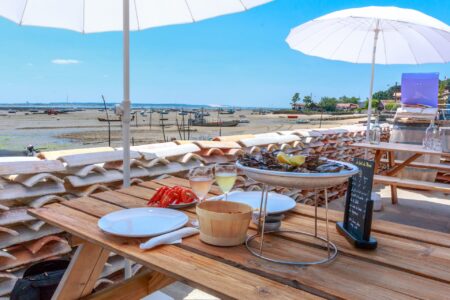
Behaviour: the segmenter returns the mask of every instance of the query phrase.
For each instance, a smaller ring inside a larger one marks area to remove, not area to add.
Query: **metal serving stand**
[[[341,164],[348,168],[335,173],[308,173],[286,172],[265,170],[244,166],[238,161],[236,165],[246,176],[254,180],[263,184],[258,220],[258,228],[257,233],[247,238],[246,243],[246,247],[253,255],[269,261],[283,264],[296,265],[314,265],[326,263],[332,261],[337,255],[338,251],[336,245],[329,240],[328,199],[327,188],[346,182],[348,178],[358,173],[359,169],[355,165],[348,163],[328,160],[328,162]],[[315,222],[314,233],[299,231],[287,230],[265,231],[265,223],[269,191],[271,186],[278,186],[282,187],[315,190]],[[272,257],[268,253],[264,251],[264,241],[265,235],[275,234],[284,233],[310,236],[324,244],[328,254],[322,259],[314,261],[305,261],[283,260]],[[326,237],[319,236],[317,228],[318,219],[317,212],[318,202],[317,191],[324,190],[325,200],[325,209]],[[257,248],[251,246],[251,242],[259,237],[261,239]]]

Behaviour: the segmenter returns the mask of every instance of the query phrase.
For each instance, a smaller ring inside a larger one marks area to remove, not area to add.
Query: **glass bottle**
[[[423,142],[423,146],[425,149],[434,150],[440,151],[441,146],[439,130],[438,126],[435,124],[435,120],[433,119],[428,127],[425,132],[425,136]]]
[[[438,126],[435,126],[434,130],[433,131],[433,145],[432,149],[436,151],[442,151],[442,142],[441,131],[440,131]]]
[[[379,125],[379,118],[380,117],[376,116],[375,124],[372,125],[370,131],[370,138],[369,140],[371,144],[378,144],[380,143],[381,133],[381,128]]]

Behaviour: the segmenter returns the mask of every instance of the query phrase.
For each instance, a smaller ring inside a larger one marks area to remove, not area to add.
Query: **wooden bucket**
[[[248,228],[252,215],[252,207],[246,204],[228,201],[206,201],[199,204],[196,209],[197,214],[200,226],[200,239],[204,242],[212,245],[221,246],[234,246],[239,245],[245,242]]]
[[[422,145],[426,130],[430,123],[424,123],[420,122],[414,123],[404,123],[396,121],[393,126],[390,136],[390,142],[417,145]],[[419,168],[407,167],[397,174],[398,178],[434,182],[436,178],[437,172],[436,170],[427,168]],[[440,156],[436,155],[423,155],[422,157],[416,160],[416,162],[422,162],[436,164],[440,163]],[[412,153],[400,152],[395,152],[395,159],[404,161],[405,160],[412,155]]]

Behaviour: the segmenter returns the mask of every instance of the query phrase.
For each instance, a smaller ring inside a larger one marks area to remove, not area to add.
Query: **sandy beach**
[[[72,148],[103,146],[108,145],[108,129],[107,122],[99,122],[97,117],[105,117],[105,112],[92,109],[83,111],[55,115],[39,114],[33,114],[20,111],[14,114],[10,114],[6,111],[0,111],[0,149],[17,150],[23,150],[27,145],[32,144],[38,149],[49,150]],[[191,127],[190,139],[206,140],[219,135],[253,134],[300,128],[320,128],[320,115],[298,115],[298,119],[310,120],[309,124],[296,124],[296,119],[288,119],[286,114],[268,114],[264,115],[252,114],[252,110],[241,110],[232,115],[220,115],[222,121],[240,119],[246,119],[250,123],[242,123],[235,127]],[[164,138],[160,124],[160,114],[154,112],[150,123],[149,113],[143,116],[137,112],[137,118],[131,123],[131,135],[136,145],[150,143],[163,142]],[[166,140],[181,139],[176,124],[176,118],[181,125],[182,117],[176,112],[171,112],[163,117],[169,120],[164,121],[167,126],[165,130]],[[326,128],[354,124],[364,120],[364,116],[345,115],[347,116],[337,116],[343,120],[323,121],[321,127]],[[121,146],[121,122],[111,122],[111,134],[112,146]],[[206,121],[217,121],[217,112],[211,112],[211,116]],[[181,136],[182,139],[188,139],[188,132]],[[325,119],[331,116],[325,114],[321,117]],[[187,115],[185,121],[187,125]]]

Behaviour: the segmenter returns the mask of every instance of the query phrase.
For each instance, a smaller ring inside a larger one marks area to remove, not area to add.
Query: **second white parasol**
[[[446,63],[450,61],[450,28],[447,24],[416,10],[393,7],[372,7],[355,8],[337,11],[312,20],[292,29],[286,40],[290,47],[306,54],[323,58],[354,63],[371,63],[372,67],[368,106],[367,139],[368,141],[372,109],[372,100],[375,64],[409,64]]]

